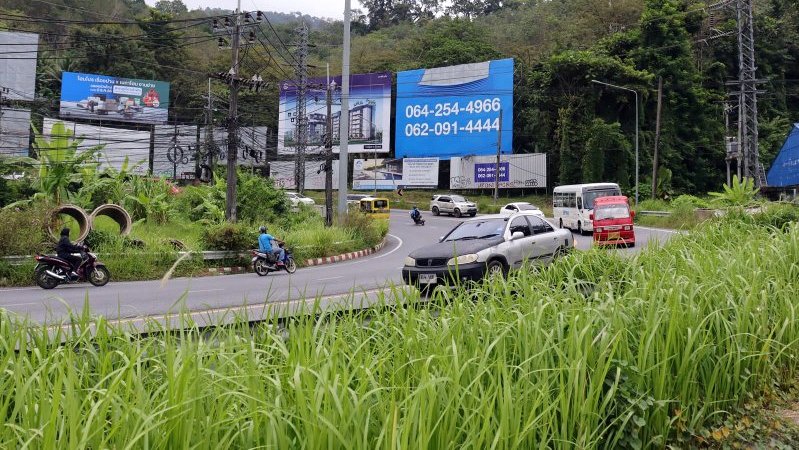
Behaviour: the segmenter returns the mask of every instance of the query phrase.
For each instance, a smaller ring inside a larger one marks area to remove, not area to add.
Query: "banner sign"
[[[486,182],[496,182],[495,174],[496,170],[496,163],[478,163],[474,165],[474,179],[477,183]],[[500,173],[499,178],[500,182],[509,182],[509,175],[510,167],[508,162],[503,163],[500,163],[499,170]]]
[[[546,166],[546,154],[540,153],[530,154],[502,155],[499,166],[499,188],[503,189],[516,188],[543,188],[547,187]],[[450,161],[450,189],[494,189],[496,182],[496,175],[497,169],[496,156],[476,156],[474,157],[453,157]]]
[[[162,124],[167,123],[170,86],[168,82],[123,78],[103,75],[63,72],[60,108],[60,117],[65,118],[77,118],[150,124]]]
[[[407,158],[403,159],[355,159],[353,166],[353,190],[394,190],[400,188],[436,188],[438,184],[439,164],[439,158]]]
[[[402,174],[401,187],[406,188],[435,188],[438,186],[439,162],[439,158],[405,158],[401,160],[402,162]]]
[[[459,156],[496,154],[498,142],[502,153],[512,153],[513,125],[513,81],[514,59],[505,59],[432,69],[419,69],[397,73],[397,88],[395,142],[395,153],[397,157],[438,157],[444,159]]]
[[[349,118],[349,131],[348,152],[353,153],[389,153],[389,136],[391,121],[391,94],[392,74],[388,72],[382,73],[360,74],[350,75]],[[314,78],[309,80],[309,85],[314,87],[308,91],[306,99],[306,117],[307,129],[306,154],[323,154],[327,133],[327,119],[326,94],[327,78]],[[278,154],[285,155],[296,154],[297,140],[297,88],[295,82],[283,81],[280,85],[280,94],[278,132],[279,136],[277,147]],[[332,97],[332,137],[334,153],[339,153],[341,116],[341,76],[329,78],[336,85]]]

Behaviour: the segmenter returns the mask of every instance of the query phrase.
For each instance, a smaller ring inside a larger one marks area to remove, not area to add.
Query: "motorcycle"
[[[272,272],[284,270],[290,274],[295,273],[297,268],[295,261],[291,252],[289,249],[285,248],[283,244],[279,244],[279,247],[284,249],[283,265],[281,266],[277,265],[277,261],[278,255],[270,252],[263,252],[256,250],[252,250],[252,263],[254,272],[260,276],[264,276]]]
[[[415,225],[419,225],[424,226],[425,222],[425,219],[422,218],[420,213],[420,215],[418,216],[411,216],[411,217],[413,220]]]
[[[110,273],[104,264],[98,261],[97,255],[91,252],[88,247],[83,246],[84,251],[80,254],[82,260],[80,266],[75,270],[76,276],[69,275],[73,268],[69,262],[56,256],[37,254],[34,257],[37,263],[34,272],[34,278],[37,285],[44,289],[52,289],[56,287],[60,284],[70,284],[83,282],[87,281],[93,285],[99,287],[106,285],[110,280]]]

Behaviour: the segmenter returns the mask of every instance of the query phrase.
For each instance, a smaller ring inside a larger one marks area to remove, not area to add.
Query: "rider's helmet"
[[[259,231],[261,233],[266,233],[267,231],[267,227],[265,226],[260,226]]]
[[[63,236],[69,236],[70,234],[70,230],[68,227],[64,227],[61,231],[60,235]]]

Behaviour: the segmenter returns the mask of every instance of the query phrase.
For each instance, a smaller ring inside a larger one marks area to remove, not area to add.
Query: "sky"
[[[241,6],[243,11],[253,11],[257,10],[268,11],[274,11],[288,13],[298,11],[313,16],[325,18],[343,19],[344,0],[241,0]],[[215,7],[236,10],[237,0],[182,0],[185,5],[190,9],[210,7]],[[352,9],[360,8],[359,0],[352,0]],[[153,6],[158,0],[144,0],[148,5]]]

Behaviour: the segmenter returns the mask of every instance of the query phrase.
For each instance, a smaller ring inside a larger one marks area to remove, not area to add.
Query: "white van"
[[[620,196],[621,192],[619,185],[615,183],[591,183],[589,184],[567,185],[555,187],[553,191],[553,214],[555,223],[561,227],[582,233],[593,233],[593,227],[590,215],[593,210],[593,203],[596,198],[607,196]]]

